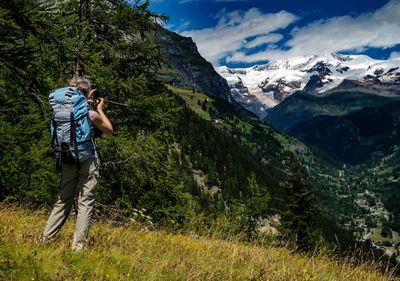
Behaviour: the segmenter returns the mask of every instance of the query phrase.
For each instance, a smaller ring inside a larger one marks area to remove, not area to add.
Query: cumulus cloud
[[[260,36],[250,41],[247,41],[246,45],[245,43],[245,48],[252,48],[268,43],[272,43],[280,41],[283,37],[281,34],[271,33],[271,34]]]
[[[292,30],[292,39],[285,43],[291,48],[287,51],[277,52],[282,54],[287,53],[288,56],[310,54],[314,54],[329,53],[347,50],[362,51],[369,47],[382,48],[387,48],[392,47],[400,43],[400,0],[391,1],[381,8],[374,12],[362,14],[356,17],[346,16],[330,18],[331,19],[317,21],[309,24],[303,27],[297,27]]]
[[[281,39],[278,34],[270,34],[270,33],[286,27],[290,24],[296,21],[298,17],[288,12],[283,11],[273,14],[265,14],[256,8],[252,8],[245,12],[241,11],[235,11],[227,13],[223,10],[216,16],[220,19],[215,27],[198,30],[186,31],[181,34],[184,36],[190,36],[197,44],[200,53],[207,59],[215,65],[219,64],[220,60],[243,48],[248,44],[251,46],[256,46],[261,44],[255,39],[249,42],[245,39],[257,36],[261,36],[265,39],[274,42]]]
[[[178,33],[179,33],[183,30],[187,28],[191,23],[190,21],[185,21],[181,20],[181,24],[173,30]]]
[[[315,21],[303,26],[296,26],[292,27],[288,41],[282,42],[282,29],[287,27],[299,18],[295,15],[285,11],[274,14],[265,14],[254,8],[246,12],[236,11],[226,14],[220,15],[220,19],[216,27],[199,30],[183,32],[187,36],[192,36],[197,44],[202,55],[216,65],[224,58],[228,62],[244,62],[249,63],[266,60],[303,55],[315,55],[345,51],[355,51],[360,52],[371,47],[378,48],[390,48],[400,43],[400,0],[392,0],[375,11],[352,16],[348,15],[319,20]],[[267,44],[264,49],[255,53],[250,49],[261,45]],[[279,47],[269,43],[273,43],[281,41]],[[399,55],[395,52],[392,57]],[[254,40],[247,40],[252,36]]]
[[[393,59],[400,58],[400,52],[392,52],[389,57],[389,59]]]

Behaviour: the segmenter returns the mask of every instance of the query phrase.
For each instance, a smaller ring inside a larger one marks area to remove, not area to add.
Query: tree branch
[[[24,80],[26,80],[31,81],[30,77],[28,78],[21,74],[19,70],[7,62],[3,61],[5,66],[8,68],[14,80],[23,91],[34,100],[34,101],[39,107],[41,114],[42,119],[45,119],[44,118],[47,113],[47,112],[39,95],[33,92],[28,90],[25,86]],[[32,76],[31,72],[29,76]]]

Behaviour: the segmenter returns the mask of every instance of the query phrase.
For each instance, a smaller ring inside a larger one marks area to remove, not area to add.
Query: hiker
[[[41,241],[45,243],[61,229],[71,211],[74,201],[76,195],[77,199],[77,217],[73,242],[72,247],[74,251],[78,252],[86,247],[90,223],[93,212],[95,200],[96,190],[98,183],[100,161],[98,152],[93,137],[94,126],[102,132],[108,134],[113,134],[113,128],[111,123],[103,111],[104,99],[100,97],[95,100],[92,99],[97,89],[91,89],[91,82],[87,79],[83,77],[74,77],[69,82],[67,87],[54,91],[50,96],[49,100],[54,110],[52,121],[53,123],[57,109],[68,101],[71,103],[69,110],[74,106],[73,101],[76,102],[80,97],[81,108],[72,112],[83,111],[82,117],[71,117],[71,121],[64,122],[63,124],[68,123],[72,127],[68,127],[68,146],[64,141],[61,145],[63,150],[57,150],[60,156],[61,172],[61,181],[59,198],[49,217],[42,236]],[[88,132],[90,140],[80,142],[76,140],[76,135],[81,135],[81,133],[75,133],[73,129],[78,126],[81,131],[84,126],[89,127]],[[57,129],[57,122],[54,122],[52,129],[52,143],[55,148],[59,147],[57,136],[60,138],[59,134],[60,128]],[[75,153],[66,150],[73,145],[72,137],[75,136]],[[88,148],[87,155],[83,155],[84,149],[78,149],[80,145],[84,145],[85,142]],[[97,112],[89,108],[88,103],[94,104],[97,108]],[[67,112],[73,116],[74,113]],[[69,115],[64,113],[64,117]]]

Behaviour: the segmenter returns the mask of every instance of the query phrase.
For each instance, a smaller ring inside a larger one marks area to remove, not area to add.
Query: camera
[[[99,99],[100,97],[100,92],[101,91],[97,90],[93,93],[93,101],[95,101]]]

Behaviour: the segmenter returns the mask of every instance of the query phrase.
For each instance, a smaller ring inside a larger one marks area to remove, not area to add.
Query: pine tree
[[[248,240],[252,240],[257,234],[258,230],[258,219],[262,217],[266,217],[268,209],[268,203],[270,200],[270,196],[266,188],[267,187],[262,187],[257,183],[255,174],[253,171],[248,179],[247,177],[248,185],[247,183],[246,193],[244,196],[243,217],[242,220],[243,227],[248,239]]]
[[[190,197],[184,190],[177,170],[174,166],[169,149],[174,140],[173,132],[177,115],[180,109],[164,85],[156,79],[155,73],[164,59],[159,48],[151,43],[145,34],[156,30],[155,21],[162,21],[166,18],[148,10],[149,1],[132,4],[123,0],[80,0],[43,1],[29,0],[0,1],[1,36],[0,43],[0,105],[0,143],[3,153],[0,162],[0,200],[10,195],[19,200],[27,200],[35,204],[52,203],[56,197],[59,176],[56,172],[47,124],[51,113],[47,100],[50,91],[63,86],[75,74],[85,74],[107,98],[125,105],[121,107],[107,105],[107,113],[114,126],[114,135],[99,140],[103,158],[102,173],[98,192],[100,201],[107,204],[119,202],[123,207],[147,208],[158,221],[167,220],[170,216],[179,220],[190,213]]]
[[[313,220],[315,220],[318,214],[318,208],[313,199],[314,190],[306,191],[306,186],[300,166],[296,159],[294,159],[290,174],[289,182],[282,186],[286,196],[282,200],[284,211],[277,211],[281,216],[281,223],[278,228],[281,234],[283,239],[289,242],[294,242],[298,250],[305,251],[312,249],[315,245],[317,237],[317,232],[312,228],[313,224]]]

